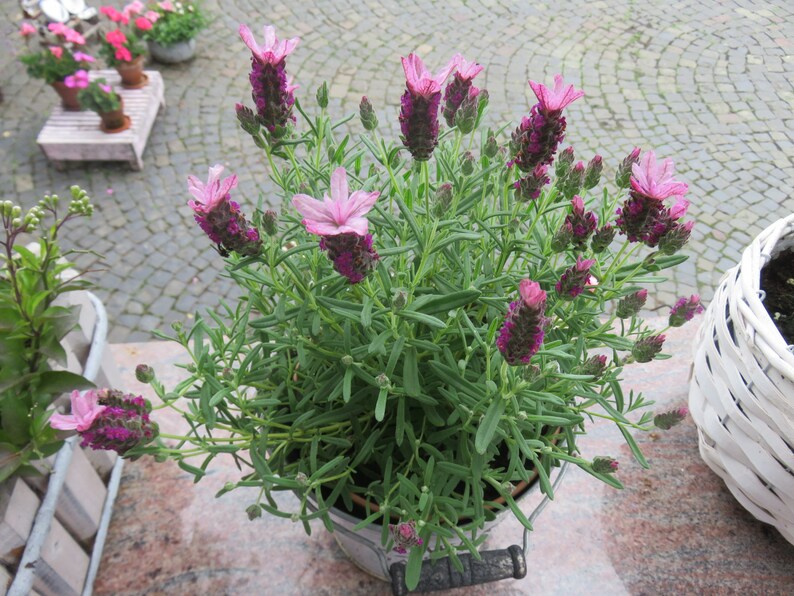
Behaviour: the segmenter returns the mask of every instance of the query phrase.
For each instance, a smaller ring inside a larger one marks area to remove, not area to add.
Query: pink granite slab
[[[553,501],[540,516],[531,535],[527,577],[447,594],[501,595],[514,594],[794,594],[794,549],[771,527],[757,521],[740,507],[718,477],[703,464],[697,452],[697,430],[689,420],[670,431],[637,436],[652,469],[644,470],[634,462],[619,433],[607,425],[600,425],[580,443],[584,452],[618,457],[621,466],[618,475],[627,488],[617,492],[577,469],[571,470]],[[312,536],[306,536],[300,524],[269,516],[249,522],[244,511],[256,495],[239,489],[217,499],[213,496],[227,482],[240,477],[231,461],[218,465],[198,484],[175,465],[142,460],[127,463],[95,589],[97,594],[249,594],[376,595],[389,593],[387,585],[366,575],[351,564],[319,522],[312,525]],[[675,353],[676,358],[626,368],[627,385],[656,401],[660,410],[686,404],[694,324],[669,332],[665,351]],[[121,363],[127,390],[145,393],[148,388],[135,381],[133,371],[138,362],[148,362],[169,387],[181,376],[173,364],[182,360],[177,346],[166,343],[113,345],[114,356]],[[493,549],[521,543],[522,530],[511,518],[498,527],[488,544]],[[291,495],[283,495],[284,507],[298,504]],[[528,513],[537,502],[538,496],[522,506]]]

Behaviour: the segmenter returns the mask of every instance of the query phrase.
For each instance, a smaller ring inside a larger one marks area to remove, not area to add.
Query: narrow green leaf
[[[623,426],[619,424],[619,428],[626,442],[635,458],[640,465],[646,469],[650,467],[648,463],[630,432],[630,431]]]
[[[478,454],[484,454],[491,443],[495,434],[501,416],[504,412],[506,403],[505,400],[498,398],[493,399],[479,425],[475,438],[475,449]]]
[[[403,382],[404,388],[407,394],[412,397],[418,396],[421,392],[421,388],[418,371],[417,355],[415,348],[408,348],[405,352],[403,371]]]
[[[385,387],[380,389],[376,404],[375,411],[375,417],[378,422],[382,421],[385,415],[385,411],[388,395],[388,391]]]

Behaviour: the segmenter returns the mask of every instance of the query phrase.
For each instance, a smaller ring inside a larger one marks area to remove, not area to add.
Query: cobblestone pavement
[[[768,223],[794,210],[790,189],[794,175],[794,5],[789,1],[725,0],[717,3],[698,0],[528,2],[388,1],[261,2],[252,0],[205,0],[213,25],[199,41],[199,56],[187,66],[160,67],[165,80],[168,107],[155,124],[144,158],[144,172],[131,172],[119,164],[75,164],[62,174],[53,169],[38,150],[34,141],[56,97],[39,81],[29,79],[13,55],[22,44],[14,33],[21,17],[15,0],[0,0],[0,83],[6,98],[0,109],[0,186],[5,196],[29,205],[46,192],[64,193],[72,182],[90,190],[98,207],[93,220],[70,230],[67,243],[104,253],[108,268],[92,276],[112,318],[111,342],[151,339],[151,330],[216,304],[220,297],[234,298],[234,288],[217,273],[222,263],[193,222],[186,203],[185,176],[190,172],[205,175],[207,166],[221,161],[240,174],[242,194],[252,201],[262,192],[271,197],[263,158],[236,125],[233,103],[248,100],[249,53],[236,35],[237,23],[246,22],[258,33],[262,24],[273,23],[281,36],[301,36],[302,42],[288,63],[302,94],[311,94],[323,80],[329,80],[333,114],[354,111],[362,94],[369,95],[383,121],[394,122],[404,82],[398,56],[414,49],[431,64],[441,65],[457,50],[487,66],[481,82],[491,93],[490,123],[520,119],[532,103],[527,78],[549,81],[558,70],[588,94],[568,110],[568,139],[584,157],[598,151],[613,165],[636,144],[675,158],[680,178],[690,183],[691,214],[698,222],[688,249],[692,257],[658,296],[657,304],[670,304],[676,296],[698,290],[708,299],[721,274],[737,260],[743,246]]]

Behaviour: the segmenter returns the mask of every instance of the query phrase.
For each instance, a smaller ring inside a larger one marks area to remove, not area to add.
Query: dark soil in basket
[[[761,272],[761,288],[766,294],[764,301],[765,307],[781,334],[788,344],[794,344],[794,249],[790,248],[778,254]]]

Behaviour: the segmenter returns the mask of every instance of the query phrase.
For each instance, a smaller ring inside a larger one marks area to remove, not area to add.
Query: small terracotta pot
[[[78,98],[79,88],[75,87],[71,88],[66,86],[64,82],[59,81],[50,84],[61,98],[61,104],[64,110],[71,111],[78,111],[82,110]]]
[[[117,64],[115,67],[122,79],[121,83],[123,88],[131,89],[140,88],[146,85],[148,79],[144,74],[144,56],[140,55],[131,62]]]
[[[130,119],[124,114],[123,98],[118,109],[108,112],[102,112],[98,114],[101,119],[101,130],[108,133],[120,132],[129,128]]]

